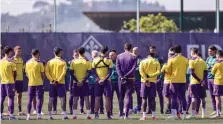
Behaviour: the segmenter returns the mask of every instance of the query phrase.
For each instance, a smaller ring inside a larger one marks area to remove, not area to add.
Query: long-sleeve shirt
[[[157,56],[153,57],[160,63],[160,67],[162,68],[164,63],[164,61],[162,57]],[[159,79],[163,80],[164,78],[164,74],[162,73],[158,76],[158,80]]]
[[[211,72],[213,76],[214,75],[215,76],[214,79],[214,84],[219,85],[223,85],[223,60],[219,60],[215,63],[217,64],[214,64],[214,65]]]
[[[139,70],[141,77],[141,82],[144,83],[148,81],[151,82],[155,83],[157,79],[157,77],[160,73],[160,64],[155,58],[149,57],[145,59],[140,62]]]
[[[110,78],[112,82],[113,83],[117,83],[118,81],[118,75],[116,71],[116,63],[117,62],[113,61],[112,68],[112,72]]]
[[[139,67],[141,60],[142,62],[142,58],[143,57],[139,56],[137,58],[137,65],[135,73],[136,83],[140,82],[141,80],[141,76],[139,71]]]
[[[117,56],[116,65],[116,69],[119,76],[119,77],[134,78],[135,78],[135,70],[137,66],[137,57],[132,54],[133,53],[127,52],[123,52],[125,53],[122,53]]]
[[[214,74],[213,76],[211,72],[212,68],[216,62],[216,56],[211,56],[209,57],[208,57],[206,61],[208,70],[207,69],[208,74],[207,78],[210,79],[214,79]]]

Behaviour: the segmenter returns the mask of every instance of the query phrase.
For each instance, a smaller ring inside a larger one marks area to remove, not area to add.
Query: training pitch
[[[4,120],[0,122],[3,124],[65,124],[63,123],[70,124],[144,124],[148,123],[161,124],[176,124],[180,123],[185,124],[223,124],[223,116],[219,119],[211,119],[209,118],[201,119],[201,114],[197,115],[197,119],[189,120],[167,120],[168,115],[160,114],[159,104],[159,100],[157,96],[156,100],[156,104],[157,120],[150,120],[151,116],[152,115],[148,115],[148,120],[144,121],[140,121],[139,118],[141,118],[143,114],[132,114],[129,116],[130,120],[118,120],[118,109],[119,111],[117,99],[115,93],[114,102],[114,112],[112,118],[114,119],[110,120],[105,120],[106,116],[101,114],[99,120],[88,120],[86,119],[86,115],[77,115],[77,120],[72,120],[72,115],[68,115],[69,119],[70,120],[62,120],[62,115],[59,115],[61,112],[60,105],[60,101],[58,101],[57,110],[58,115],[54,115],[53,116],[55,120],[48,120],[47,110],[48,100],[48,92],[45,92],[44,97],[43,112],[46,114],[42,116],[43,120],[36,120],[36,115],[31,115],[31,120],[27,121],[25,120],[26,116],[15,116],[20,119],[17,121],[10,121],[9,122],[8,117],[4,116]],[[27,93],[23,93],[23,97],[22,99],[23,104],[22,108],[23,112],[26,112],[26,108],[28,97],[27,98]],[[212,111],[211,103],[210,98],[208,93],[207,92],[208,97],[206,98],[207,102],[207,115],[211,113]],[[15,100],[15,114],[17,115],[18,111],[17,105]],[[4,111],[7,112],[7,100],[6,98],[4,109],[5,107]],[[136,97],[134,93],[134,107],[136,104]],[[69,109],[68,104],[67,103],[67,113]],[[69,94],[67,92],[67,99],[69,98]],[[91,115],[92,118],[94,118],[94,115]],[[33,108],[32,110],[31,114],[33,112]]]

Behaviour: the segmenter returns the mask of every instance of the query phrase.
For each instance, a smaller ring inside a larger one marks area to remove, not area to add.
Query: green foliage
[[[170,20],[168,19],[160,13],[157,15],[149,14],[146,16],[142,16],[140,19],[140,32],[177,32],[178,30],[177,26],[173,20]],[[130,20],[126,22],[125,20],[124,23],[124,24],[122,28],[124,30],[129,30],[131,32],[135,32],[137,28],[136,25],[136,20],[134,19],[130,19]]]

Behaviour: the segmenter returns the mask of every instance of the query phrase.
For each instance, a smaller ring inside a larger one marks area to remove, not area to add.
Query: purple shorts
[[[61,84],[53,85],[55,84],[50,84],[49,93],[49,97],[59,97],[57,96],[61,97],[65,97],[66,95],[66,91],[65,84]]]
[[[15,96],[15,84],[0,84],[1,88],[1,96],[5,97],[6,96]]]
[[[111,84],[110,81],[106,81],[103,85],[101,85],[97,82],[96,81],[95,88],[95,97],[101,97],[103,94],[103,92],[106,97],[111,96],[112,92]]]
[[[214,85],[214,79],[208,79],[208,88],[211,94],[212,95],[213,95]]]
[[[198,96],[202,99],[207,97],[206,92],[206,87],[204,86],[200,86],[200,96]]]
[[[83,96],[89,96],[89,87],[87,82],[84,82],[82,86],[77,86],[77,83],[74,83],[73,86],[73,96],[78,97],[83,97],[81,96],[85,97]]]
[[[23,91],[23,81],[15,81],[15,89],[17,93],[22,93]]]
[[[168,84],[164,83],[163,91],[163,95],[166,97],[169,97],[170,95],[170,84]]]
[[[185,96],[186,92],[186,86],[185,88],[186,84],[184,83],[171,83],[170,86],[170,93],[172,97],[178,97],[183,98],[181,97]]]
[[[223,85],[215,85],[214,83],[214,88],[213,95],[216,96],[223,96]]]
[[[199,98],[200,94],[200,90],[201,86],[200,84],[193,84],[189,85],[189,90],[190,88],[189,92],[191,97],[194,98]]]
[[[140,96],[143,97],[155,98],[156,96],[156,84],[151,82],[150,85],[150,87],[148,87],[147,88],[146,83],[142,83],[141,86],[141,91]]]
[[[44,86],[42,85],[40,86],[29,86],[28,89],[28,95],[31,96],[39,96],[39,97],[44,95]]]

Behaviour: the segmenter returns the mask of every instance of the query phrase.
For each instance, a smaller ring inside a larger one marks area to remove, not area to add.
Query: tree
[[[142,16],[140,19],[140,32],[175,32],[179,31],[177,27],[177,26],[173,20],[167,19],[168,18],[164,16],[160,13],[157,15],[149,14],[146,16]],[[130,19],[130,20],[126,22],[125,20],[124,23],[124,24],[122,28],[124,30],[128,30],[132,32],[135,32],[137,28],[136,25],[136,20],[134,19]]]

